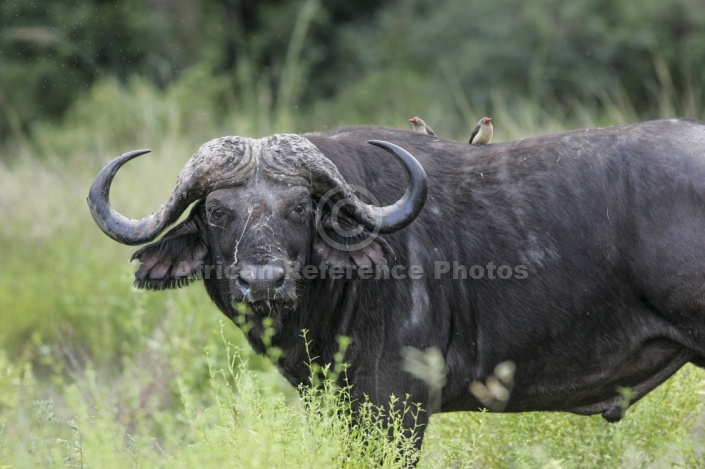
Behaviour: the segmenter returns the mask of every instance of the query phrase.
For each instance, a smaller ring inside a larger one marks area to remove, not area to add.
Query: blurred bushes
[[[199,103],[205,113],[221,116],[234,112],[252,112],[262,134],[277,128],[308,131],[290,113],[307,113],[321,102],[332,101],[361,89],[348,113],[365,115],[370,106],[383,105],[389,94],[419,94],[432,112],[476,120],[476,113],[493,114],[493,95],[501,94],[510,100],[523,97],[562,115],[572,116],[575,101],[601,112],[607,102],[627,103],[640,118],[654,117],[669,111],[683,115],[703,108],[688,104],[703,99],[699,90],[705,88],[705,9],[701,0],[618,2],[591,0],[580,2],[501,0],[489,2],[398,0],[363,5],[338,0],[262,1],[135,2],[32,3],[11,0],[0,3],[3,26],[0,36],[0,137],[23,141],[39,121],[58,119],[95,83],[108,78],[127,85],[136,74],[161,89],[181,80],[184,95],[209,95]],[[662,102],[684,94],[689,95],[681,108],[664,110]],[[405,76],[414,81],[403,89],[394,85]],[[410,112],[427,115],[426,108]]]
[[[195,95],[203,88],[209,89],[225,79],[230,81],[230,94],[239,93],[238,99],[251,105],[252,101],[274,106],[276,102],[268,95],[285,89],[282,77],[296,60],[296,64],[321,63],[335,35],[334,23],[348,21],[356,15],[367,15],[374,10],[373,5],[361,10],[341,0],[325,2],[325,6],[317,1],[289,2],[274,0],[255,2],[202,0],[195,2],[140,1],[104,2],[98,0],[76,3],[24,2],[20,0],[9,0],[0,3],[0,15],[3,27],[0,31],[0,138],[12,138],[23,143],[38,121],[55,120],[63,116],[73,103],[95,83],[107,78],[124,83],[137,74],[162,89],[180,78],[186,80]],[[301,48],[306,47],[306,60],[287,56],[298,17],[307,12],[311,17],[301,25]],[[239,109],[238,105],[231,100],[204,103],[209,113]],[[207,74],[195,84],[189,71],[194,68]],[[315,40],[319,47],[311,47]]]
[[[142,74],[157,83],[166,83],[177,77],[177,73],[189,60],[176,41],[182,42],[180,24],[155,10],[149,11],[142,2],[132,0],[117,2],[27,2],[12,0],[0,2],[0,17],[4,18],[0,42],[0,135],[7,135],[10,130],[17,136],[37,120],[57,118],[96,80],[107,75],[121,80],[133,74]]]
[[[483,108],[492,115],[492,95],[499,92],[510,98],[527,97],[543,107],[570,114],[573,102],[577,100],[584,106],[593,105],[598,114],[606,99],[617,100],[624,96],[641,117],[653,117],[660,112],[659,104],[664,94],[674,95],[705,88],[705,76],[702,59],[705,46],[705,9],[701,0],[681,0],[674,2],[645,1],[639,2],[593,0],[581,2],[501,0],[469,3],[462,0],[447,0],[439,3],[401,2],[380,12],[376,25],[366,36],[347,30],[348,37],[357,36],[360,46],[359,62],[365,69],[385,71],[404,69],[418,76],[418,90],[431,89],[436,96],[446,95],[445,86],[456,84],[470,106]]]

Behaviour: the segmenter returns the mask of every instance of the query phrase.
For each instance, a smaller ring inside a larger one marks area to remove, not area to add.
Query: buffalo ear
[[[202,277],[204,266],[209,254],[209,249],[204,242],[204,238],[195,218],[193,216],[172,229],[159,241],[146,245],[132,255],[131,260],[138,259],[141,263],[135,274],[135,287],[151,290],[157,290],[177,288],[187,285],[191,282]]]
[[[350,220],[344,218],[339,213],[335,223],[327,214],[321,217],[316,224],[317,234],[314,239],[312,254],[312,261],[316,264],[327,263],[332,266],[347,268],[352,267],[373,269],[377,266],[388,264],[388,260],[395,260],[395,254],[387,242],[381,237],[364,230],[352,237],[344,237],[339,234],[340,231],[349,231],[358,225]],[[357,249],[351,249],[357,244],[361,246]]]

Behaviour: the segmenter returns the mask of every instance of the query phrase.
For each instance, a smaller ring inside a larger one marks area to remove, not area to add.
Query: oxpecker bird
[[[483,117],[478,123],[475,127],[473,131],[469,140],[469,144],[490,144],[493,134],[493,127],[491,123],[492,119],[491,117]]]
[[[419,117],[414,117],[409,119],[409,121],[412,125],[414,131],[420,133],[424,133],[430,135],[435,135],[434,131]]]

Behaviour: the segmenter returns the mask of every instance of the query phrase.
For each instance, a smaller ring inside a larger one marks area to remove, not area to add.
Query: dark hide
[[[401,197],[407,185],[402,168],[389,154],[366,143],[370,138],[396,143],[418,158],[428,174],[428,199],[420,215],[408,228],[380,237],[361,252],[340,252],[323,243],[315,228],[314,208],[295,230],[273,211],[276,231],[294,233],[284,241],[261,233],[240,245],[241,256],[253,256],[263,243],[280,246],[282,257],[314,265],[326,260],[339,265],[378,265],[421,266],[423,277],[380,280],[298,280],[295,286],[296,307],[274,308],[278,330],[273,343],[285,352],[278,366],[293,385],[307,382],[309,374],[300,330],[309,329],[310,355],[322,364],[333,361],[339,335],[351,337],[348,377],[357,396],[367,395],[375,403],[386,404],[391,393],[399,397],[409,394],[429,410],[426,384],[403,370],[402,347],[439,348],[446,362],[447,382],[442,390],[441,411],[476,410],[484,406],[468,388],[474,381],[485,383],[500,362],[511,361],[517,366],[511,395],[503,411],[566,411],[584,414],[602,413],[609,421],[621,418],[621,387],[632,387],[632,403],[660,384],[687,362],[705,365],[705,124],[689,120],[664,120],[603,129],[584,130],[477,147],[410,132],[380,128],[350,128],[328,135],[306,135],[336,166],[348,182],[368,189],[386,206]],[[226,255],[239,232],[215,229],[205,221],[212,194],[194,209],[191,219],[136,254],[143,264],[137,274],[139,286],[160,288],[180,285],[165,265],[177,260],[211,263]],[[236,212],[243,197],[277,195],[286,186],[262,179],[259,186],[248,184],[223,195]],[[204,284],[217,306],[233,319],[238,313],[232,305],[233,289],[226,282],[210,279]],[[464,267],[481,266],[483,278],[453,278],[453,261]],[[257,351],[264,351],[256,327],[247,336]],[[437,275],[438,263],[449,262],[451,271]],[[201,276],[198,266],[182,277]],[[225,247],[214,252],[217,242]]]

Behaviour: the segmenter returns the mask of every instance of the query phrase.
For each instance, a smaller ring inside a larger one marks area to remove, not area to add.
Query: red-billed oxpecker
[[[473,131],[469,140],[469,144],[490,144],[493,134],[493,125],[491,124],[492,118],[490,117],[483,117],[478,123],[475,127]]]
[[[421,118],[417,117],[409,118],[409,121],[412,125],[414,131],[418,133],[424,133],[430,135],[435,136],[434,132]]]

